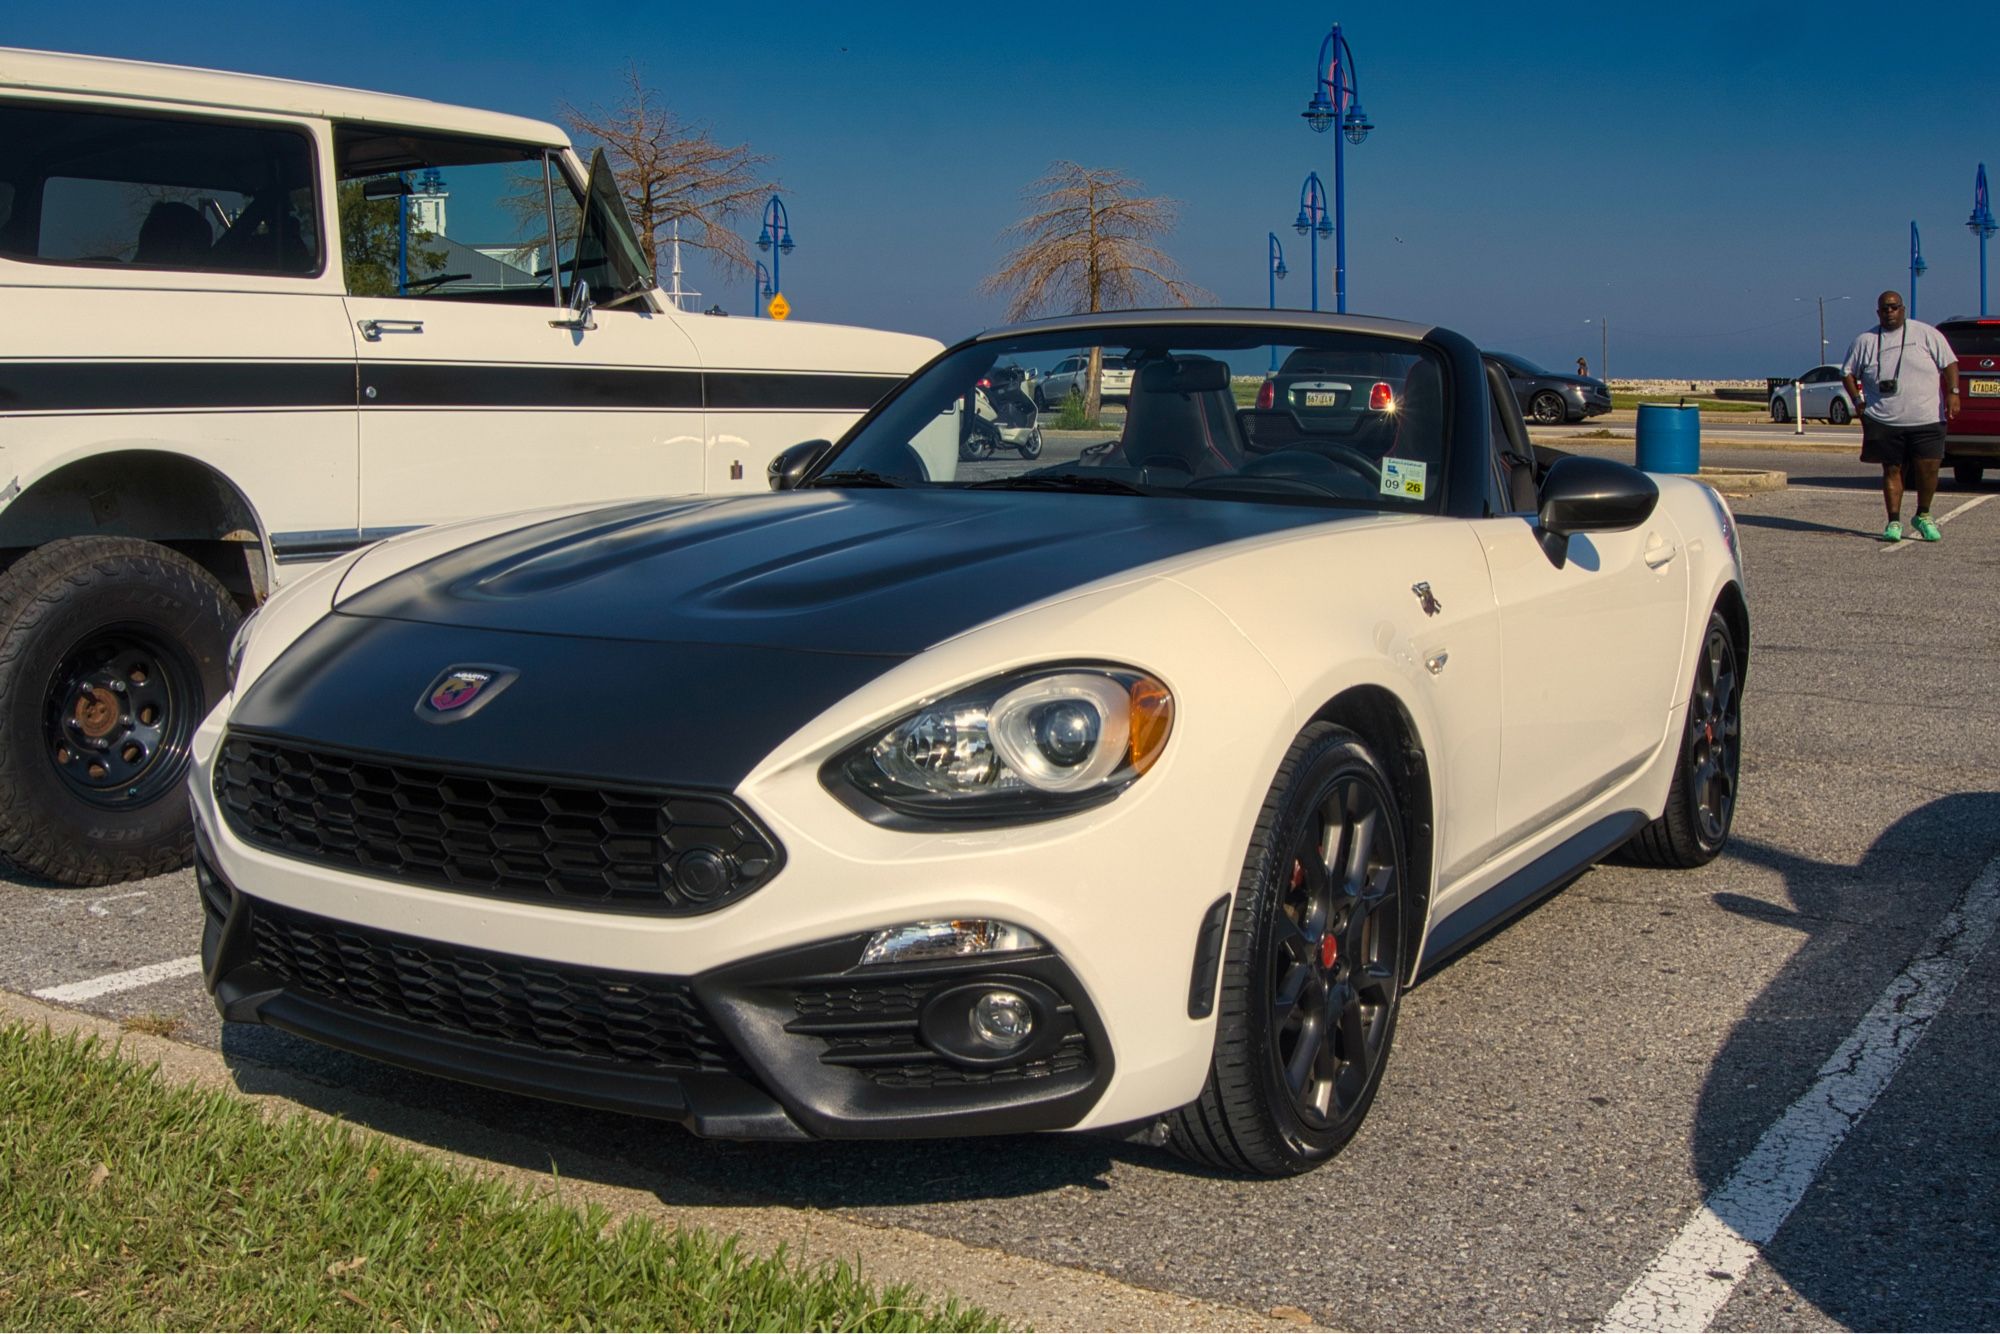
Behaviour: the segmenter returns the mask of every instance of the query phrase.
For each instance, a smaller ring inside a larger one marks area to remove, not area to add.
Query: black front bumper
[[[699,1135],[735,1139],[880,1138],[1020,1133],[1071,1127],[1097,1102],[1113,1072],[1108,1037],[1072,971],[1052,952],[860,969],[861,936],[782,951],[688,978],[618,973],[488,952],[356,926],[255,899],[228,884],[205,845],[196,862],[205,915],[202,949],[203,973],[223,1019],[270,1026],[369,1058],[508,1092],[677,1122]],[[1005,986],[1034,1000],[1040,1034],[1012,1059],[962,1059],[931,1038],[954,997],[984,986]]]

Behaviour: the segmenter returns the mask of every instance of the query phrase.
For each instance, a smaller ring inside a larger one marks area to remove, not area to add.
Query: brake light
[[[984,389],[989,389],[992,387],[990,378],[983,377],[977,381],[977,387]]]
[[[1383,382],[1376,382],[1371,386],[1368,408],[1372,411],[1392,411],[1395,405],[1393,393],[1390,386]]]
[[[1255,409],[1260,410],[1268,410],[1275,407],[1275,382],[1267,378],[1262,384],[1258,392],[1255,402]]]

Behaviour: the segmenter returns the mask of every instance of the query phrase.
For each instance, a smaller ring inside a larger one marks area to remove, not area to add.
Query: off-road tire
[[[1659,867],[1692,868],[1711,862],[1728,842],[1737,796],[1741,746],[1741,700],[1743,677],[1740,655],[1726,619],[1713,611],[1701,643],[1672,781],[1663,813],[1631,838],[1621,851],[1632,862]]]
[[[86,886],[165,873],[187,864],[192,857],[192,828],[185,788],[187,739],[226,689],[225,664],[228,643],[241,618],[236,603],[214,576],[177,552],[139,539],[72,536],[33,550],[0,575],[0,855],[19,869],[65,885]],[[131,806],[116,805],[125,795],[107,792],[97,803],[81,795],[57,772],[57,678],[81,647],[128,634],[162,647],[178,692],[173,721],[176,741],[145,774]]]
[[[1392,783],[1358,735],[1322,722],[1307,728],[1294,742],[1269,790],[1248,847],[1227,930],[1215,1045],[1209,1075],[1198,1099],[1168,1117],[1169,1143],[1180,1155],[1205,1166],[1236,1173],[1283,1176],[1309,1171],[1337,1153],[1359,1127],[1379,1085],[1388,1056],[1413,939],[1405,890],[1407,864]],[[1271,998],[1264,994],[1283,957],[1277,953],[1274,914],[1282,914],[1287,897],[1297,892],[1292,859],[1327,795],[1349,781],[1367,785],[1392,869],[1387,899],[1373,899],[1382,922],[1392,922],[1393,958],[1376,961],[1372,975],[1388,979],[1362,988],[1380,996],[1386,1008],[1376,1014],[1374,1055],[1361,1085],[1331,1124],[1313,1127],[1302,1120],[1279,1067],[1280,1035],[1271,1024]]]

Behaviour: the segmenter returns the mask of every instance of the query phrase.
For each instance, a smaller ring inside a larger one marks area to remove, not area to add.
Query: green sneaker
[[[1903,530],[1900,521],[1892,520],[1887,523],[1882,535],[1882,540],[1886,542],[1900,542],[1903,537]]]
[[[1936,542],[1941,540],[1941,531],[1928,513],[1918,513],[1913,520],[1913,526],[1918,537],[1927,542]]]

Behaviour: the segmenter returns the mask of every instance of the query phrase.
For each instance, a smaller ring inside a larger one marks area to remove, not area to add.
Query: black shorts
[[[1882,423],[1864,414],[1860,461],[1890,466],[1901,466],[1916,460],[1942,460],[1945,450],[1946,431],[1943,422],[1924,425],[1899,427]]]

